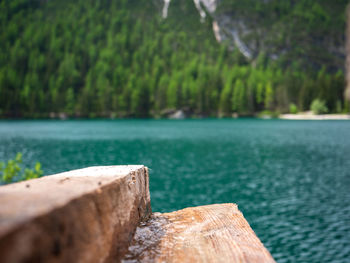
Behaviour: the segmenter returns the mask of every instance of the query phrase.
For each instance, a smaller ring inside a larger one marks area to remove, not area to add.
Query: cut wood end
[[[216,204],[212,205],[188,208],[170,213],[159,214],[159,213],[154,214],[151,220],[138,228],[134,237],[133,243],[129,249],[129,253],[125,259],[125,262],[130,262],[136,260],[147,262],[151,261],[158,262],[259,262],[275,262],[271,255],[255,234],[239,210],[236,204]],[[153,238],[152,242],[145,243],[146,234]]]
[[[92,167],[13,184],[0,187],[0,262],[110,262],[118,262],[127,251],[130,240],[139,222],[148,218],[151,213],[148,174],[147,170],[143,165],[138,166],[124,166]]]

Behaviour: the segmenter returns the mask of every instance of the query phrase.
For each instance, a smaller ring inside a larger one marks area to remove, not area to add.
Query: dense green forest
[[[248,16],[266,31],[273,22],[272,32],[269,36],[273,47],[283,46],[286,50],[278,59],[269,59],[266,50],[261,51],[252,61],[248,61],[238,50],[230,48],[228,43],[217,43],[212,30],[212,21],[210,17],[202,23],[192,1],[172,0],[167,20],[161,17],[161,1],[139,0],[0,0],[0,117],[29,117],[44,118],[53,113],[64,112],[70,116],[83,117],[157,117],[172,109],[183,109],[197,116],[230,116],[235,112],[244,115],[250,115],[263,110],[287,112],[294,103],[299,111],[308,110],[313,100],[317,99],[325,101],[330,112],[340,112],[349,110],[343,98],[344,86],[343,57],[335,57],[323,50],[325,39],[336,39],[340,45],[344,45],[345,17],[346,0],[261,1],[232,0],[221,6],[221,12],[236,13]]]

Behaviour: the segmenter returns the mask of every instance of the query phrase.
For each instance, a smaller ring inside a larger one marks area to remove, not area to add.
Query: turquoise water
[[[25,164],[32,165],[38,160],[42,163],[45,175],[93,165],[136,164],[144,164],[150,168],[150,185],[153,211],[170,211],[187,207],[215,203],[236,202],[254,230],[278,262],[350,262],[350,121],[296,121],[241,119],[237,120],[124,120],[86,121],[0,121],[0,161],[15,157],[15,152],[22,151]]]

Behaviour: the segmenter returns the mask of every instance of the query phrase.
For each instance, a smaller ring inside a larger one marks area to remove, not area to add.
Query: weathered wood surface
[[[235,204],[218,204],[191,208],[187,208],[176,212],[161,214],[157,213],[153,214],[151,219],[137,228],[132,244],[129,248],[129,252],[123,261],[124,263],[133,262],[186,262],[190,263],[197,262],[254,262],[258,263],[271,262],[275,262],[271,255],[257,237]]]
[[[30,262],[118,262],[126,252],[135,230],[140,221],[145,219],[151,214],[147,167],[141,166],[110,166],[108,167],[93,167],[0,187],[0,263]]]
[[[226,204],[187,208],[176,212],[151,215],[148,175],[148,170],[143,166],[111,166],[107,167],[93,167],[0,187],[0,263],[35,262],[119,262],[209,262],[274,262],[273,258],[256,236],[235,204]]]

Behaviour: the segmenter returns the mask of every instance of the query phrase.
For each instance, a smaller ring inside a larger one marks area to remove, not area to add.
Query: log
[[[138,227],[128,253],[122,263],[141,262],[166,262],[173,263],[182,262],[186,263],[201,262],[253,262],[260,263],[275,262],[271,255],[255,234],[235,204],[214,204],[216,205],[201,206],[163,214],[155,213],[149,221],[142,224]]]
[[[127,263],[138,262],[274,262],[273,258],[257,237],[235,204],[219,204],[185,209],[170,213],[151,213],[148,169],[143,166],[111,166],[107,167],[93,167],[50,176],[0,187],[0,263],[35,262],[122,262]]]
[[[143,166],[111,166],[109,167],[93,167],[50,176],[0,187],[0,262],[5,263],[28,262],[119,262],[126,252],[135,230],[140,221],[145,220],[150,216],[151,212],[148,179],[148,170]]]

